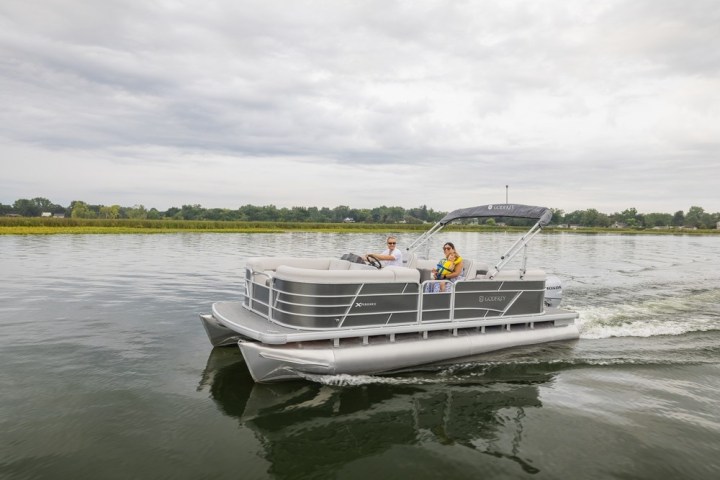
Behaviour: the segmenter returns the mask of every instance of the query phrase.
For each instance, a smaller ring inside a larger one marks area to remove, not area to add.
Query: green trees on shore
[[[305,207],[279,208],[273,205],[261,206],[245,205],[236,209],[204,208],[200,205],[185,205],[162,211],[140,205],[125,207],[118,205],[92,205],[82,201],[74,201],[66,208],[52,203],[49,199],[39,198],[16,200],[13,205],[4,205],[0,203],[0,215],[18,215],[26,217],[37,217],[47,215],[89,219],[162,219],[216,221],[253,221],[286,222],[338,223],[347,222],[376,223],[390,224],[395,223],[414,223],[435,222],[441,218],[446,212],[437,212],[424,205],[417,208],[407,209],[395,206],[390,207],[384,206],[368,209],[356,209],[343,205],[332,208]]]
[[[396,206],[383,206],[370,209],[357,209],[342,205],[333,208],[323,207],[287,207],[245,205],[236,209],[214,208],[208,209],[196,204],[170,208],[164,212],[138,204],[128,208],[118,205],[92,205],[82,201],[74,201],[67,207],[58,205],[45,198],[38,197],[31,199],[18,199],[11,205],[0,204],[0,216],[15,215],[26,217],[61,216],[76,218],[119,219],[156,219],[219,221],[249,221],[333,223],[349,222],[390,224],[395,223],[412,223],[436,222],[446,213],[429,209],[426,205],[408,209]],[[639,213],[634,207],[611,214],[604,214],[594,209],[578,210],[567,213],[559,209],[553,209],[552,225],[560,225],[590,227],[606,227],[615,226],[631,228],[690,227],[713,230],[720,221],[720,213],[708,213],[700,206],[691,206],[687,212],[681,210],[674,213]],[[527,222],[510,220],[507,224],[526,224]]]
[[[613,226],[633,228],[683,227],[706,229],[714,229],[720,220],[720,213],[706,213],[703,208],[698,206],[691,206],[686,213],[681,210],[674,213],[650,213],[644,214],[640,213],[634,208],[630,208],[618,213],[608,215],[601,213],[594,209],[573,211],[567,214],[561,211],[554,211],[553,223],[594,227],[606,227]]]

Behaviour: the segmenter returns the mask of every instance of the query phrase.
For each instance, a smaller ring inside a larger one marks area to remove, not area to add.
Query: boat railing
[[[426,323],[442,321],[454,321],[454,312],[455,296],[453,290],[453,282],[446,280],[441,280],[431,279],[422,282],[419,296],[418,319],[418,323]],[[442,317],[442,312],[447,312],[447,318],[429,319],[424,319],[424,316],[432,315],[438,312]],[[429,302],[425,302],[426,297],[432,300],[441,298],[442,302],[436,302],[434,306]],[[447,297],[447,307],[443,306]]]
[[[513,308],[523,295],[535,295],[535,306],[526,314],[536,314],[541,311],[542,296],[544,292],[544,282],[538,280],[534,288],[511,289],[498,294],[496,287],[491,288],[487,282],[477,281],[460,281],[453,283],[447,280],[426,280],[405,291],[360,293],[366,284],[355,284],[356,291],[351,294],[320,295],[316,293],[302,294],[283,290],[274,281],[268,287],[255,286],[260,289],[267,288],[267,297],[255,297],[248,303],[251,310],[273,322],[294,328],[309,329],[336,329],[405,324],[421,324],[443,322],[457,322],[484,317],[503,317]],[[368,311],[358,310],[356,306],[377,305]],[[503,275],[508,280],[499,280],[493,283],[513,282],[508,272]],[[383,304],[397,304],[401,306],[382,308]],[[481,296],[485,302],[481,307],[476,303]],[[462,298],[463,302],[458,304],[458,298]],[[445,285],[445,290],[440,289],[440,285]]]
[[[523,314],[533,315],[543,312],[545,272],[537,270],[504,270],[489,278],[487,264],[466,259],[462,278],[453,283],[447,280],[438,280],[431,277],[431,261],[422,259],[416,268],[390,267],[380,270],[325,270],[321,268],[304,268],[281,265],[273,270],[256,271],[249,265],[246,270],[246,295],[244,301],[245,307],[268,320],[287,327],[305,329],[337,329],[449,322]]]

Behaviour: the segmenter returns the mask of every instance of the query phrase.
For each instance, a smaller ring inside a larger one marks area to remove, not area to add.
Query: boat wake
[[[459,363],[428,366],[421,370],[379,375],[301,375],[306,380],[327,386],[398,385],[422,387],[436,385],[459,386],[486,386],[504,384],[540,384],[551,382],[555,376],[565,371],[590,368],[594,369],[631,367],[662,368],[692,365],[717,364],[720,357],[720,346],[718,342],[719,329],[711,332],[697,332],[688,334],[680,340],[676,337],[657,337],[651,342],[628,338],[619,338],[612,342],[573,342],[516,348],[481,355]]]
[[[642,298],[633,303],[589,307],[569,306],[580,313],[578,324],[581,339],[597,339],[615,337],[646,337],[666,335],[681,335],[692,332],[704,332],[720,330],[720,290],[700,290],[694,289],[669,295],[665,295]]]
[[[328,375],[316,375],[299,372],[299,375],[306,380],[325,385],[332,386],[357,386],[373,384],[402,385],[423,385],[437,383],[444,383],[439,379],[435,379],[415,377],[373,376],[375,375],[352,375],[348,374]]]
[[[707,364],[718,363],[710,359],[692,359],[684,360],[659,358],[652,362],[647,359],[627,357],[617,358],[581,358],[564,361],[534,362],[502,364],[472,364],[458,365],[436,373],[434,377],[417,375],[351,375],[347,374],[335,375],[300,375],[306,380],[322,385],[340,387],[371,385],[426,386],[439,385],[460,386],[506,384],[540,384],[549,382],[558,374],[564,371],[582,368],[597,367],[661,367]],[[458,372],[458,368],[467,370],[463,373]]]

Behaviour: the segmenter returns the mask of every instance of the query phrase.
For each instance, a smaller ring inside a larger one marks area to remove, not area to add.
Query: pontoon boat
[[[550,222],[553,213],[547,208],[513,204],[501,204],[466,208],[451,212],[413,242],[403,254],[403,266],[386,266],[370,257],[369,265],[351,253],[337,258],[252,258],[246,262],[244,294],[240,300],[214,303],[211,314],[201,315],[201,320],[213,346],[239,345],[253,379],[259,383],[302,378],[315,375],[358,374],[378,374],[411,369],[431,364],[458,361],[483,353],[517,346],[575,339],[579,337],[575,312],[559,308],[563,292],[560,281],[541,270],[527,269],[527,243]],[[434,285],[448,281],[431,278],[431,271],[437,262],[419,258],[417,250],[449,223],[461,218],[531,218],[537,222],[509,248],[493,267],[471,259],[466,259],[460,280],[441,291]],[[518,269],[505,269],[506,264],[522,250],[524,256]]]

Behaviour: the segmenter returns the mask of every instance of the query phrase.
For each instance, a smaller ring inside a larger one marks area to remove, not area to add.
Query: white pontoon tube
[[[488,205],[458,209],[447,214],[430,229],[419,237],[407,247],[408,252],[414,251],[427,242],[432,237],[449,223],[457,219],[470,218],[495,218],[502,217],[536,219],[538,220],[527,233],[522,236],[501,256],[500,260],[486,276],[493,278],[521,249],[526,247],[530,240],[548,224],[553,216],[549,208],[515,204],[492,204]],[[525,261],[523,261],[522,269],[524,274],[525,266]]]

